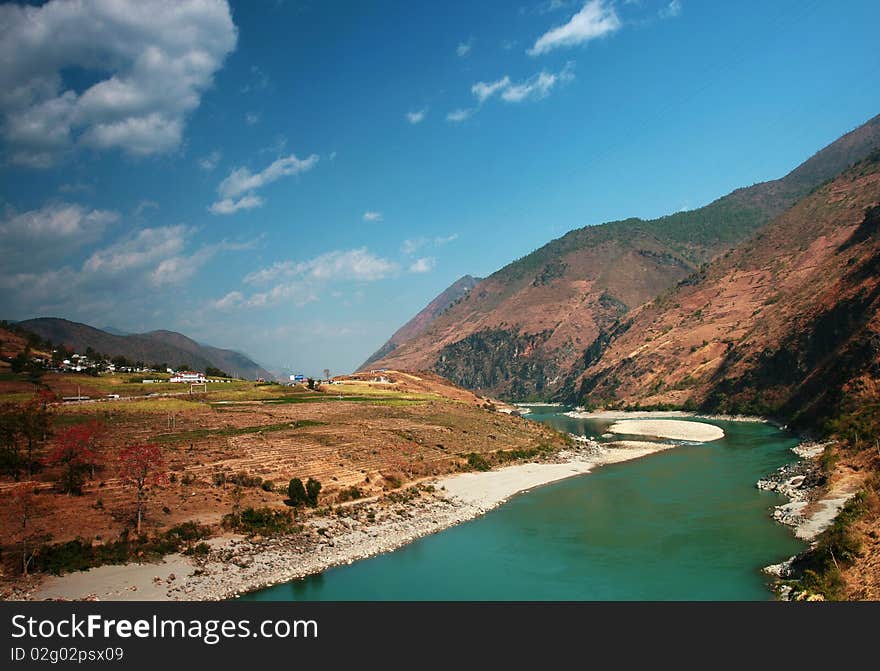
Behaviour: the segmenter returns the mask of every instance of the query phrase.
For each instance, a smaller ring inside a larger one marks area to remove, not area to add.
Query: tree
[[[21,472],[24,471],[29,479],[32,475],[35,467],[39,466],[37,452],[49,436],[51,424],[50,402],[55,396],[49,392],[42,391],[25,403],[5,403],[0,406],[0,469],[13,476],[16,481],[20,479]]]
[[[39,464],[36,458],[36,452],[48,439],[51,428],[51,413],[48,404],[55,399],[55,395],[45,390],[40,392],[22,406],[20,422],[21,432],[25,442],[25,467],[28,478],[32,477],[34,464]]]
[[[309,505],[313,507],[317,506],[318,498],[319,493],[322,487],[321,483],[313,478],[309,478],[306,484],[306,492]]]
[[[307,379],[307,385],[310,390],[314,390],[316,387],[316,381],[311,377]]]
[[[294,478],[290,480],[288,488],[288,497],[290,505],[296,506],[304,504],[308,501],[308,496],[305,488],[300,478]]]
[[[9,527],[12,531],[10,535],[13,543],[19,546],[21,561],[21,572],[26,578],[28,574],[28,568],[33,558],[33,549],[42,537],[34,527],[33,521],[43,514],[44,508],[34,491],[33,485],[20,483],[4,493],[2,509],[12,517]]]
[[[142,521],[145,509],[146,488],[151,484],[161,484],[165,479],[164,467],[165,463],[160,446],[153,444],[137,444],[125,447],[119,452],[118,463],[120,476],[126,484],[135,485],[137,493],[136,532],[140,534]]]
[[[323,372],[324,372],[324,379],[329,381],[330,377],[330,370],[325,368]]]
[[[205,371],[206,376],[211,377],[222,377],[227,378],[232,377],[227,373],[220,369],[212,366],[208,366]]]
[[[56,446],[47,459],[49,465],[62,468],[58,483],[62,492],[80,494],[89,473],[93,477],[99,458],[97,447],[98,437],[102,428],[98,422],[94,421],[85,424],[75,425],[61,431],[56,438]]]
[[[15,403],[7,402],[0,405],[0,468],[6,473],[13,476],[15,480],[18,480],[23,465],[21,425],[20,418],[20,405]]]
[[[236,523],[240,520],[241,506],[244,496],[244,492],[241,486],[235,486],[231,492],[230,496],[232,503],[232,518]]]

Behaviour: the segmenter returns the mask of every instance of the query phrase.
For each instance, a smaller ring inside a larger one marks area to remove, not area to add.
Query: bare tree
[[[119,467],[120,475],[127,484],[135,485],[137,493],[136,532],[140,535],[145,506],[146,487],[152,484],[159,484],[165,481],[164,460],[161,449],[157,444],[138,444],[123,448],[119,455]]]

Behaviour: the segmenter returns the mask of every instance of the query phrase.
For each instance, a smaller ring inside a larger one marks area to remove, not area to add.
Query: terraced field
[[[56,430],[97,418],[107,428],[101,447],[106,465],[78,496],[56,493],[52,469],[41,471],[33,481],[44,512],[35,524],[55,543],[82,537],[100,542],[115,538],[131,523],[136,493],[121,482],[114,466],[117,452],[126,445],[149,442],[161,445],[169,481],[149,491],[146,529],[156,532],[188,520],[212,525],[232,510],[235,482],[241,482],[242,506],[285,508],[286,486],[292,477],[318,479],[322,484],[320,506],[335,505],[342,490],[355,486],[367,497],[403,487],[414,480],[467,468],[467,454],[563,445],[565,440],[550,428],[497,410],[493,403],[447,383],[437,376],[388,373],[394,382],[371,383],[368,379],[353,379],[314,391],[277,385],[236,384],[235,388],[204,394],[55,405],[52,412]],[[7,476],[0,478],[0,495],[16,484]],[[4,532],[15,522],[6,514],[2,520]],[[76,384],[71,375],[65,384]]]

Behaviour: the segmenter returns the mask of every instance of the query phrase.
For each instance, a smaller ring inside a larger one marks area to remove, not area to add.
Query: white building
[[[185,383],[202,383],[206,382],[206,379],[202,373],[190,371],[180,371],[170,378],[170,382]]]

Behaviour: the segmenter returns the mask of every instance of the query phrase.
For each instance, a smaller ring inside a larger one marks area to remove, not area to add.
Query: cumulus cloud
[[[559,73],[551,73],[544,71],[524,82],[506,87],[500,94],[502,99],[507,102],[516,103],[531,99],[540,99],[549,95],[552,90],[557,84],[570,82],[574,77],[573,72],[573,64],[569,61]]]
[[[336,250],[325,253],[306,261],[281,261],[248,274],[243,280],[244,284],[262,286],[273,285],[268,288],[248,295],[236,290],[211,303],[210,307],[222,310],[264,307],[284,302],[300,305],[317,300],[321,288],[329,284],[348,281],[369,282],[384,279],[398,272],[399,268],[397,264],[373,254],[364,247],[350,250]]]
[[[567,83],[574,79],[574,63],[569,60],[559,72],[550,72],[544,70],[521,82],[515,82],[507,75],[497,80],[488,82],[480,81],[471,86],[471,92],[477,99],[477,103],[474,107],[456,110],[447,114],[447,120],[451,122],[460,122],[470,117],[482,108],[485,103],[495,96],[499,97],[507,103],[517,103],[545,98],[559,85]]]
[[[409,270],[412,273],[416,273],[420,274],[430,272],[436,265],[436,259],[432,257],[424,257],[418,259],[410,265]]]
[[[209,211],[214,214],[223,215],[227,215],[232,214],[240,210],[246,210],[260,207],[264,204],[264,200],[260,197],[255,195],[247,195],[239,199],[226,198],[215,202],[209,207]]]
[[[459,57],[463,58],[469,55],[472,48],[473,42],[472,38],[465,42],[459,43],[456,48],[456,53]]]
[[[236,45],[237,35],[226,0],[94,0],[86,3],[73,0],[52,0],[40,6],[9,4],[0,5],[0,128],[11,162],[29,167],[49,167],[78,145],[100,150],[119,149],[135,156],[169,152],[180,145],[187,116],[198,107],[203,93],[212,84],[213,76]],[[75,90],[66,73],[74,70],[82,71],[98,80],[81,90]]]
[[[33,268],[35,264],[46,264],[62,259],[73,251],[98,240],[107,228],[118,221],[119,215],[114,211],[90,209],[71,203],[56,203],[34,210],[19,213],[9,207],[0,221],[0,248],[4,249],[3,267],[8,272],[18,268]]]
[[[476,110],[475,108],[460,108],[449,112],[446,116],[446,120],[453,123],[458,123],[464,121],[473,115]]]
[[[383,221],[383,216],[380,212],[372,211],[368,211],[363,214],[363,221],[368,222],[379,222]]]
[[[129,232],[111,242],[89,250],[77,262],[77,252],[88,241],[94,241],[104,229],[117,222],[118,215],[99,210],[91,210],[75,205],[50,205],[33,212],[10,216],[4,222],[4,233],[13,235],[18,239],[12,248],[21,252],[20,263],[11,263],[19,257],[5,254],[0,270],[0,313],[16,318],[44,314],[60,314],[87,322],[105,317],[113,311],[122,311],[130,321],[151,317],[154,311],[168,305],[179,304],[184,296],[177,287],[187,282],[220,253],[253,249],[260,240],[231,241],[225,240],[208,244],[194,244],[195,229],[181,225],[152,227]],[[22,220],[26,223],[27,241],[23,241],[20,234]],[[0,240],[0,247],[5,249],[7,240]]]
[[[409,123],[414,125],[420,123],[424,120],[426,116],[428,111],[428,107],[426,107],[416,111],[410,111],[406,113],[405,118]]]
[[[613,6],[604,0],[591,0],[566,23],[549,30],[538,38],[532,48],[528,49],[528,54],[534,56],[541,55],[556,49],[580,45],[615,32],[621,28],[622,24]]]
[[[293,176],[310,170],[315,166],[319,159],[315,153],[304,159],[300,160],[293,153],[288,156],[279,158],[261,171],[253,173],[246,167],[234,169],[218,186],[217,191],[221,198],[210,206],[209,210],[215,214],[230,214],[243,209],[250,209],[262,206],[264,202],[262,198],[256,195],[255,191],[286,176]]]
[[[505,76],[497,81],[487,83],[481,81],[476,83],[471,87],[471,91],[477,98],[480,105],[497,92],[510,86],[510,80],[509,76]]]

